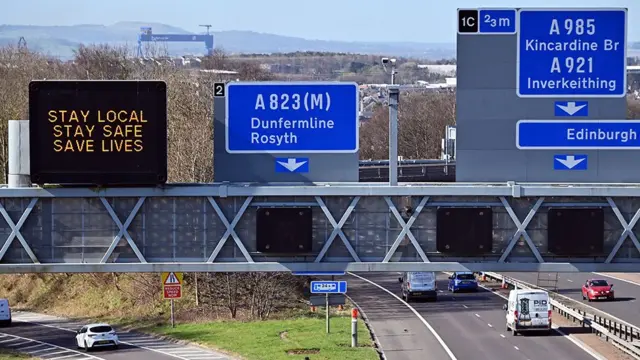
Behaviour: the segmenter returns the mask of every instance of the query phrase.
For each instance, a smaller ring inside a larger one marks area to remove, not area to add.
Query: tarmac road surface
[[[345,277],[349,282],[348,294],[362,309],[368,317],[386,355],[389,360],[475,360],[479,359],[504,360],[545,360],[558,359],[591,360],[600,358],[556,331],[550,336],[537,334],[513,336],[505,327],[505,314],[502,306],[507,301],[490,291],[482,289],[475,293],[452,293],[447,290],[447,274],[438,273],[437,284],[439,291],[437,302],[410,302],[411,309],[400,299],[400,286],[397,273],[360,273]]]
[[[35,357],[41,357],[51,360],[190,360],[232,360],[228,356],[195,346],[181,345],[143,334],[132,332],[117,332],[122,343],[118,350],[106,349],[99,349],[89,352],[77,348],[74,333],[85,323],[77,323],[70,320],[51,316],[19,311],[14,311],[12,315],[13,319],[13,326],[0,328],[0,347],[7,348],[30,354]]]
[[[615,279],[602,274],[588,273],[559,273],[558,278],[557,285],[555,285],[556,273],[540,273],[540,278],[544,280],[538,285],[546,288],[557,286],[557,293],[565,296],[582,303],[587,307],[592,307],[609,314],[619,319],[640,328],[640,286],[624,280]],[[589,302],[582,300],[581,291],[582,286],[588,279],[604,279],[613,284],[616,298],[614,301],[595,301]],[[538,273],[503,273],[503,275],[526,282],[533,285],[537,285],[538,279]]]

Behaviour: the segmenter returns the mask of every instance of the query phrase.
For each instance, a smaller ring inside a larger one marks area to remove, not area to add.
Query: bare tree
[[[445,126],[455,124],[455,94],[448,92],[430,92],[428,93],[417,93],[401,94],[398,110],[399,123],[398,128],[398,154],[408,159],[438,158],[440,151],[440,142]],[[360,132],[360,155],[362,159],[384,159],[388,157],[388,108],[380,105],[375,111],[372,119],[366,123],[362,125]]]

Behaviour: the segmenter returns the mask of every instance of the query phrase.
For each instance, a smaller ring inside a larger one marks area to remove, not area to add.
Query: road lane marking
[[[75,333],[76,331],[65,327],[41,323],[34,319],[37,319],[39,314],[31,313],[31,316],[27,315],[22,311],[14,316],[14,321],[29,323],[36,325],[55,329]],[[183,360],[196,360],[191,357],[186,357],[174,354],[163,350],[137,344],[127,341],[121,341],[121,343],[145,350],[154,352]],[[202,355],[208,355],[210,359],[225,359],[222,354],[202,349],[201,351]],[[43,315],[43,320],[47,318],[58,320],[64,320],[66,319]],[[196,347],[184,346],[183,349],[199,349]],[[177,345],[170,342],[166,342],[167,345]],[[105,360],[105,359],[95,357],[92,359],[98,359]],[[77,352],[81,355],[85,353]],[[24,316],[20,316],[19,314],[24,314]],[[160,338],[156,341],[162,341]],[[27,318],[27,320],[23,320],[23,318]],[[136,336],[129,336],[132,337]]]
[[[402,303],[413,312],[413,313],[427,328],[436,339],[443,348],[451,360],[458,360],[453,353],[443,340],[437,333],[433,327],[428,323],[424,317],[409,304],[395,294],[384,287],[370,280],[350,272],[346,273],[364,281],[384,291]]]
[[[512,278],[523,284],[529,286],[533,288],[539,288],[550,293],[574,303],[580,304],[580,305],[593,310],[600,313],[605,314],[612,319],[618,322],[623,325],[626,325],[633,328],[638,328],[640,326],[634,325],[615,316],[601,309],[595,307],[589,304],[559,293],[555,291],[538,287],[532,284],[525,281],[520,280],[516,278]],[[498,295],[508,300],[507,298],[501,295],[497,294]]]
[[[597,272],[594,272],[592,273],[600,276],[607,277],[620,281],[631,284],[636,286],[640,286],[640,283],[639,283],[629,280],[610,275],[605,274]]]
[[[462,304],[463,307],[467,309],[468,309],[468,306],[464,304]]]
[[[490,323],[486,325],[488,325],[488,326],[492,328],[493,327]]]
[[[48,351],[62,350],[52,354],[63,353],[67,352],[75,355],[73,356],[82,356],[82,359],[105,360],[106,359],[88,354],[71,349],[45,342],[33,339],[11,334],[0,332],[3,337],[9,337],[34,343],[34,345],[26,346],[9,346],[15,351],[21,353],[34,354],[39,352]],[[45,348],[40,350],[28,351],[24,350],[37,347],[39,346],[44,346]],[[50,354],[43,354],[47,356]]]
[[[480,315],[476,313],[474,315],[479,318],[480,318]]]
[[[514,346],[514,350],[515,349],[519,351],[520,349],[516,346]]]
[[[500,337],[505,338],[507,337],[503,334],[500,334]]]
[[[552,325],[552,329],[558,333],[578,347],[590,355],[594,358],[598,360],[609,360],[604,357],[580,341],[576,339],[572,336],[565,333],[561,330],[560,330],[556,324]],[[507,297],[503,295],[493,291],[490,289],[480,284],[478,286],[493,294],[502,298],[508,301]],[[531,285],[521,281],[519,281],[527,285]]]

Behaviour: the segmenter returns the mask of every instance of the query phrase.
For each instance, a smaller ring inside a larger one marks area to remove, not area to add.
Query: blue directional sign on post
[[[347,281],[311,281],[311,293],[319,294],[347,293]]]
[[[564,121],[554,120],[519,120],[516,127],[516,145],[518,149],[540,150],[545,149],[569,149],[573,150],[580,149],[603,150],[640,150],[640,120],[568,120]]]
[[[626,27],[627,13],[626,9],[521,9],[518,13],[517,93],[519,97],[549,97],[553,98],[574,97],[624,97],[626,93]]]
[[[352,153],[359,151],[358,129],[359,113],[359,89],[357,83],[327,82],[232,82],[227,84],[226,109],[226,149],[228,153]]]

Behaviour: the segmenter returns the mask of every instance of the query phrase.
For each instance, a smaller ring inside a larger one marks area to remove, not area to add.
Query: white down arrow
[[[291,172],[293,172],[306,163],[308,161],[302,161],[298,162],[297,159],[293,158],[289,158],[288,157],[287,162],[279,161],[277,162]]]
[[[556,158],[556,160],[563,164],[565,166],[569,169],[573,168],[585,160],[587,159],[585,158],[576,159],[574,155],[568,155],[570,156],[566,156],[566,159]]]
[[[587,105],[581,105],[577,106],[575,102],[567,102],[567,106],[563,105],[557,104],[557,106],[569,115],[572,116],[586,106]]]

